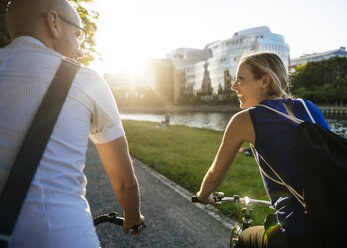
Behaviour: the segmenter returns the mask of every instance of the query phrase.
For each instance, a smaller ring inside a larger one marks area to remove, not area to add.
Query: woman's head
[[[267,98],[282,97],[288,97],[288,93],[286,91],[289,85],[289,79],[287,71],[281,58],[277,54],[270,52],[259,52],[244,56],[243,56],[240,61],[237,73],[236,81],[233,85],[232,89],[237,92],[238,96],[240,97],[241,107],[246,108],[254,105]],[[249,103],[242,105],[241,97]]]

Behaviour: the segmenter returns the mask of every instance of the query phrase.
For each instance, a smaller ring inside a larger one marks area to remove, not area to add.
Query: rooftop
[[[295,58],[291,60],[293,62],[298,61],[302,59],[307,59],[316,57],[329,55],[331,54],[338,53],[340,52],[345,53],[346,57],[347,55],[346,49],[345,47],[341,47],[338,49],[332,50],[319,53],[308,54],[298,57],[300,58]]]

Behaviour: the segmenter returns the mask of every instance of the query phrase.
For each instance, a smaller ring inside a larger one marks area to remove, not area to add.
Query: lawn
[[[223,132],[205,129],[177,126],[172,125],[168,128],[162,128],[160,123],[145,122],[139,121],[123,120],[124,129],[125,129],[131,155],[137,158],[149,166],[192,192],[197,192],[204,176],[213,161],[220,144],[223,136]],[[246,196],[253,198],[268,200],[260,175],[257,165],[253,157],[249,157],[240,152],[235,159],[224,181],[217,190],[223,192],[229,196],[235,195]],[[237,204],[230,204],[228,203],[218,207],[227,215],[238,217],[240,208]],[[272,211],[261,207],[254,210],[254,218],[256,224],[262,224],[265,215]],[[244,144],[243,147],[249,148],[249,144]]]

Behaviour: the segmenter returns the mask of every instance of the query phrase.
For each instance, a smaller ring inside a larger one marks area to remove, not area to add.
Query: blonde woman
[[[245,56],[241,59],[237,73],[237,77],[231,89],[236,92],[240,102],[240,106],[243,110],[232,117],[225,131],[223,139],[214,161],[204,178],[199,192],[196,194],[199,200],[207,203],[214,204],[211,193],[221,184],[243,142],[249,142],[256,150],[256,157],[262,168],[261,174],[265,188],[273,206],[276,210],[274,217],[279,231],[271,236],[266,233],[263,226],[250,227],[242,233],[239,247],[326,247],[327,232],[321,226],[316,226],[305,221],[303,207],[287,188],[269,179],[266,175],[277,178],[261,158],[265,159],[278,174],[299,193],[302,194],[302,178],[296,156],[294,152],[294,147],[297,142],[296,134],[298,126],[286,117],[258,104],[264,105],[282,113],[294,116],[300,119],[310,121],[311,115],[315,122],[328,129],[329,128],[321,112],[314,104],[307,100],[291,99],[288,92],[289,80],[287,70],[278,54],[267,52],[260,52]]]

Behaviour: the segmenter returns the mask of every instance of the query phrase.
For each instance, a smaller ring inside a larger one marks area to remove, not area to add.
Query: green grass
[[[168,128],[161,128],[161,124],[157,123],[126,120],[122,120],[125,129],[131,155],[137,158],[149,166],[192,192],[197,192],[199,189],[204,176],[206,172],[212,163],[223,137],[223,132],[204,129],[172,125]],[[239,153],[236,157],[224,181],[216,191],[223,191],[226,195],[231,196],[236,194],[253,198],[268,200],[260,175],[258,167],[253,157],[247,157],[243,153]],[[240,206],[232,203],[225,203],[219,207],[225,214],[239,218]],[[256,208],[253,215],[255,224],[262,224],[265,216],[272,211],[264,208]],[[244,144],[243,147],[248,148],[250,144]]]

